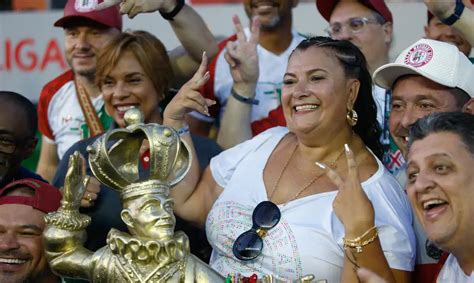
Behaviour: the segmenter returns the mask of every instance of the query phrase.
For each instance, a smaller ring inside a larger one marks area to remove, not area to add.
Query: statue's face
[[[129,201],[125,204],[131,218],[130,221],[125,221],[129,227],[130,232],[136,236],[143,238],[148,238],[161,241],[162,240],[167,240],[173,238],[176,220],[173,211],[173,199],[172,199],[165,195],[159,194],[150,194],[141,196],[133,200]]]

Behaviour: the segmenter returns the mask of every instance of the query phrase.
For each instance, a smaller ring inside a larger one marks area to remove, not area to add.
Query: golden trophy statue
[[[134,109],[126,113],[127,128],[109,131],[98,139],[88,150],[90,154],[89,160],[93,173],[100,182],[118,191],[124,204],[120,216],[128,228],[130,234],[113,229],[108,234],[107,245],[95,252],[83,248],[86,237],[85,229],[90,223],[90,217],[79,213],[80,201],[88,184],[82,167],[83,159],[77,152],[70,157],[68,170],[65,181],[61,206],[59,210],[44,217],[47,224],[44,234],[46,255],[52,269],[61,276],[88,280],[94,282],[224,282],[224,278],[189,252],[189,244],[187,236],[182,232],[174,232],[175,222],[173,211],[173,200],[169,195],[170,188],[184,177],[189,169],[191,158],[189,149],[180,139],[176,131],[170,128],[156,124],[143,124],[140,110]],[[145,143],[151,155],[149,170],[139,170],[139,153]]]

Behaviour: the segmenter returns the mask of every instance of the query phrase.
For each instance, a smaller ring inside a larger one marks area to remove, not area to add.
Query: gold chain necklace
[[[279,184],[283,174],[287,168],[290,162],[294,156],[298,147],[298,143],[297,142],[290,156],[286,161],[279,175],[275,184],[272,189],[269,199],[271,201],[277,188]],[[283,204],[284,205],[296,199],[297,198],[307,189],[321,177],[324,173],[324,171],[320,173],[319,173],[296,193],[295,196],[288,201]],[[344,148],[338,155],[334,161],[329,165],[330,168],[334,170],[335,168],[336,163],[342,155],[344,152]]]

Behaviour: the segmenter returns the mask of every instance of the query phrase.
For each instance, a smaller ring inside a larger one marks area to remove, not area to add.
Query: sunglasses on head
[[[240,260],[251,260],[256,258],[262,253],[263,245],[263,239],[266,235],[268,231],[277,225],[281,218],[281,213],[277,205],[269,201],[263,201],[256,206],[253,212],[252,217],[253,225],[251,229],[238,236],[233,245],[233,255]]]

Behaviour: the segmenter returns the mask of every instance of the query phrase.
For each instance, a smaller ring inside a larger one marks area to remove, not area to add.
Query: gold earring
[[[349,110],[348,111],[346,117],[347,120],[349,125],[352,127],[356,125],[358,121],[358,116],[357,112],[353,109]]]

